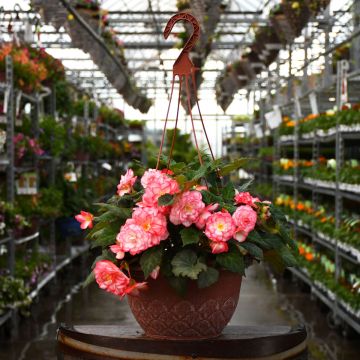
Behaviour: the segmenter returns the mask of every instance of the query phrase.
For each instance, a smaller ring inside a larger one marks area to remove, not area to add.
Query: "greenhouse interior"
[[[360,85],[360,0],[147,0],[0,0],[0,360],[111,359],[173,360],[184,359],[264,359],[360,360]]]

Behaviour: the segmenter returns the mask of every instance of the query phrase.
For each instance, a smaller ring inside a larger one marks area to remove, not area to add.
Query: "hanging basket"
[[[188,56],[199,36],[199,24],[194,17],[186,13],[173,15],[165,27],[163,36],[167,39],[177,21],[189,21],[194,27],[193,36],[189,39],[174,65],[170,96],[155,168],[147,169],[139,179],[131,168],[122,176],[115,195],[105,204],[99,204],[99,217],[83,211],[75,217],[82,224],[82,228],[93,227],[87,237],[102,246],[107,255],[105,260],[96,260],[93,276],[101,288],[118,296],[128,296],[129,305],[146,336],[170,340],[197,340],[218,337],[231,318],[238,302],[242,278],[246,267],[255,259],[263,258],[264,252],[271,248],[275,254],[274,259],[277,265],[283,261],[291,265],[295,258],[290,249],[296,247],[282,222],[275,217],[286,219],[279,210],[272,212],[271,204],[253,197],[243,189],[237,194],[231,181],[224,185],[223,178],[241,166],[243,160],[230,164],[215,159],[201,112],[194,82],[196,69]],[[181,99],[181,89],[185,87],[193,137],[198,161],[175,162],[175,144],[179,122],[179,110]],[[221,104],[226,108],[238,86],[229,74],[217,88],[217,96],[221,97]],[[190,104],[191,87],[195,97],[196,111],[210,154],[201,151],[193,113]],[[177,99],[175,124],[169,140],[169,149],[165,157],[163,153],[172,98]],[[233,83],[229,94],[222,93],[223,85],[226,80]],[[128,153],[136,148],[136,143],[132,143],[125,149]],[[275,238],[275,248],[271,245]]]
[[[310,5],[307,0],[297,2],[298,7],[294,8],[292,3],[284,2],[281,4],[283,13],[286,18],[289,22],[293,30],[296,37],[300,35],[302,30],[309,20],[311,14]]]
[[[271,23],[274,28],[277,35],[280,41],[284,44],[288,43],[289,44],[293,43],[294,40],[296,36],[296,32],[286,16],[283,14],[278,14],[276,15],[271,17]]]

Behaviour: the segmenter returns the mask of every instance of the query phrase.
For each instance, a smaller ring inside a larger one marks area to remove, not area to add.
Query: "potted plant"
[[[66,131],[64,126],[60,123],[56,121],[54,117],[48,116],[44,116],[40,121],[39,128],[40,126],[40,131],[39,142],[42,148],[46,153],[50,154],[55,157],[59,157],[63,152],[65,145]]]
[[[83,229],[92,229],[88,236],[95,246],[102,247],[102,255],[96,259],[88,282],[95,279],[101,288],[123,298],[126,294],[135,317],[148,336],[179,339],[194,338],[211,338],[219,335],[230,319],[236,307],[242,278],[246,268],[256,261],[264,260],[279,265],[292,266],[296,264],[296,245],[287,232],[286,218],[272,204],[253,197],[246,190],[249,183],[237,189],[229,182],[223,185],[220,178],[227,175],[241,164],[242,160],[232,164],[227,164],[220,160],[213,161],[203,154],[201,165],[197,159],[187,164],[171,161],[169,168],[142,170],[142,176],[137,177],[131,169],[122,176],[115,195],[105,203],[98,204],[99,213],[95,216],[85,210],[76,216]]]
[[[18,309],[22,315],[28,315],[28,309],[32,301],[29,295],[29,289],[24,283],[23,279],[17,278],[11,276],[1,275],[0,278],[0,316],[4,314],[8,310],[14,309]]]
[[[4,202],[5,201],[0,201],[0,238],[9,235],[9,230],[12,230],[15,238],[19,238],[33,233],[34,232],[31,221],[26,217],[22,213],[19,209],[12,204]]]
[[[44,150],[40,146],[39,142],[35,138],[31,138],[23,133],[18,133],[14,136],[13,140],[15,148],[15,162],[16,166],[20,166],[24,161],[30,161],[36,156],[40,156],[44,154]]]

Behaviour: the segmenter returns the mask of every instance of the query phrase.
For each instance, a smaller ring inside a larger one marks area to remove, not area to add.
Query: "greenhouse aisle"
[[[74,265],[73,269],[64,272],[56,287],[49,289],[49,293],[42,297],[32,313],[31,317],[21,324],[17,340],[5,341],[0,344],[1,349],[0,360],[27,360],[42,359],[51,360],[56,359],[55,337],[57,328],[60,323],[75,324],[105,324],[134,325],[135,321],[128,308],[126,301],[121,302],[115,297],[98,289],[95,284],[84,290],[80,285],[79,280],[86,270],[86,260]],[[270,280],[266,271],[260,265],[249,268],[247,276],[243,281],[239,305],[230,324],[235,325],[250,325],[261,324],[265,325],[286,324],[295,325],[300,322],[306,324],[310,335],[310,342],[309,347],[311,354],[310,359],[355,360],[360,349],[359,339],[346,340],[335,332],[329,331],[326,325],[325,315],[321,313],[315,303],[310,300],[309,294],[301,292],[287,280]],[[56,303],[56,299],[62,299]],[[286,284],[286,293],[284,290]]]

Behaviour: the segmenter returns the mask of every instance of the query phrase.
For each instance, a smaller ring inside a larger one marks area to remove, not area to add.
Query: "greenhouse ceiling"
[[[107,12],[107,19],[117,38],[124,46],[124,53],[131,78],[133,77],[138,88],[142,89],[150,99],[162,102],[168,99],[168,93],[172,77],[172,66],[180,51],[176,46],[179,42],[179,37],[172,36],[165,40],[162,33],[167,21],[177,10],[176,1],[103,0],[100,7]],[[2,40],[11,40],[6,28],[11,23],[14,32],[21,32],[29,21],[32,26],[34,45],[44,47],[52,54],[63,61],[70,79],[81,87],[90,92],[100,100],[121,103],[122,97],[107,79],[105,75],[92,60],[89,54],[75,47],[72,43],[66,27],[45,23],[43,15],[31,10],[30,4],[35,5],[40,4],[45,0],[23,0],[19,1],[7,0],[0,0],[0,4],[3,8],[1,23]],[[227,64],[239,58],[253,39],[253,28],[266,24],[269,11],[279,1],[256,0],[258,1],[230,0],[223,3],[227,4],[214,31],[214,37],[210,51],[203,66],[203,80],[199,92],[200,100],[205,98],[215,103],[215,81]],[[74,4],[76,1],[62,0],[54,0],[46,2],[55,7],[56,11],[62,10],[65,15],[69,15],[63,4]],[[341,17],[332,37],[332,41],[337,41],[347,30],[341,26],[349,20]],[[280,75],[286,76],[288,55],[284,49],[280,54]],[[320,33],[312,48],[312,56],[316,56],[325,41]],[[293,70],[296,75],[296,68],[301,68],[303,61],[297,61],[296,52],[293,57]],[[184,31],[184,25],[176,24],[172,33],[179,34]],[[241,90],[234,98],[238,100],[247,96],[249,92]],[[302,53],[303,38],[298,40],[299,58],[303,58]],[[346,1],[338,1],[334,8],[339,8],[348,6]],[[315,39],[319,24],[315,22],[313,34]],[[269,74],[265,71],[259,78],[266,78]],[[321,61],[314,64],[318,68],[322,66]]]

